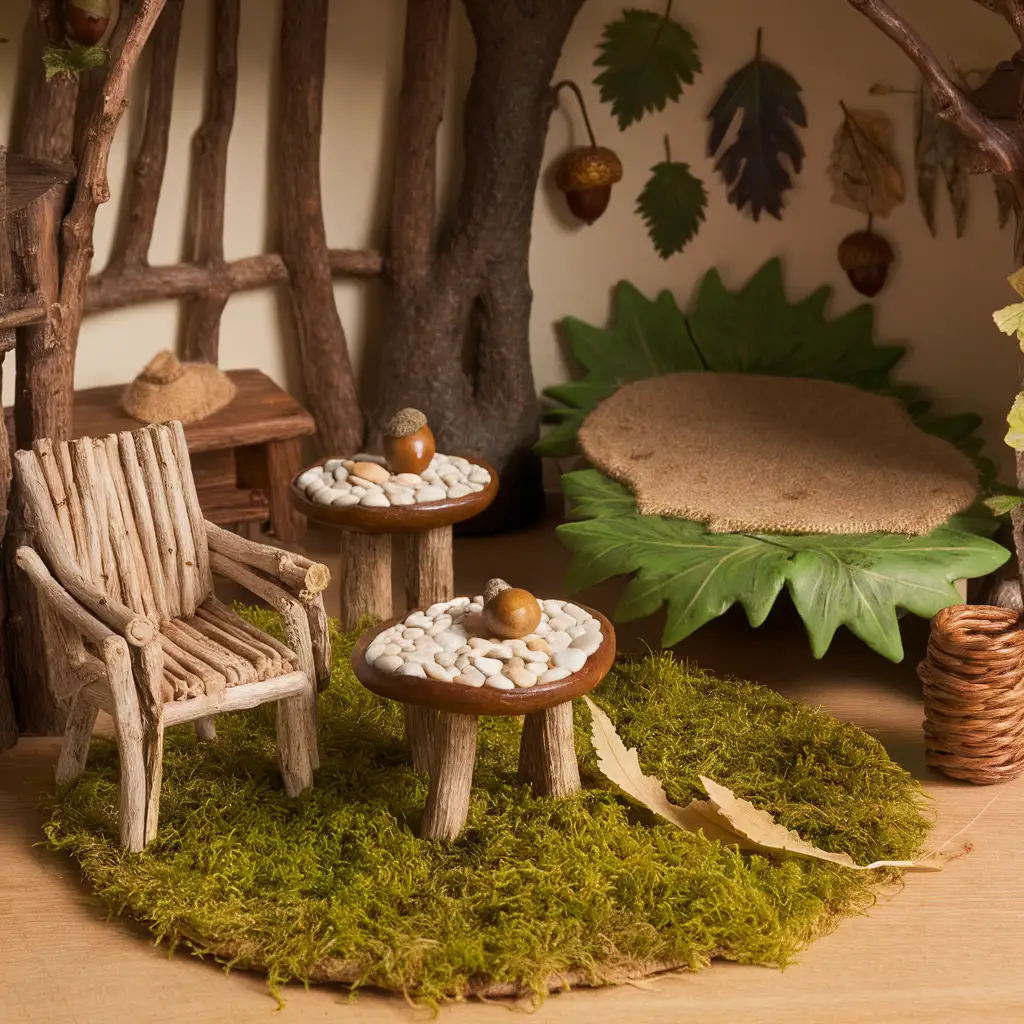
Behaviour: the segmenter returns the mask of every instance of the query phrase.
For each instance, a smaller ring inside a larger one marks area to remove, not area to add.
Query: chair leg
[[[208,742],[216,739],[215,716],[212,715],[202,718],[195,719],[194,725],[197,736],[200,741]]]
[[[305,693],[276,701],[276,725],[278,760],[286,794],[291,798],[312,787],[312,768],[309,744],[309,731],[310,703]]]
[[[86,764],[91,736],[98,713],[96,708],[87,702],[80,692],[75,698],[68,719],[55,772],[56,783],[59,788],[79,778],[83,772]]]
[[[147,801],[145,827],[145,843],[147,844],[156,837],[158,825],[159,809],[162,781],[162,766],[164,739],[164,727],[161,719],[155,726],[146,738],[145,750],[147,781]]]
[[[315,682],[311,682],[311,686],[308,701],[308,708],[306,717],[309,737],[308,742],[308,754],[311,771],[315,772],[319,769],[320,763],[318,745],[318,720],[319,716],[318,697]]]
[[[111,637],[103,643],[103,657],[110,687],[120,766],[119,821],[121,847],[133,852],[141,852],[145,845],[147,791],[143,731],[127,643],[121,637]]]

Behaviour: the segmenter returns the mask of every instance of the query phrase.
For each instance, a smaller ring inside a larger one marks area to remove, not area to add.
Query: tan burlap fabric
[[[578,434],[582,451],[594,466],[632,489],[641,513],[674,516],[705,522],[713,532],[860,533],[880,531],[912,535],[926,533],[971,504],[977,494],[977,472],[971,461],[952,445],[919,430],[899,403],[847,385],[804,379],[743,374],[681,373],[635,382],[620,389],[588,416]]]
[[[234,397],[236,390],[234,383],[215,366],[203,363],[181,363],[172,352],[165,350],[156,355],[133,382],[126,389],[122,398],[122,408],[132,417],[146,423],[160,423],[176,420],[187,423],[202,419],[228,404]]]

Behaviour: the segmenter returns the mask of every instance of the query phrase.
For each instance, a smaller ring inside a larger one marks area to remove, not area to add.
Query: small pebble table
[[[290,492],[293,505],[308,520],[340,530],[340,621],[342,630],[354,630],[364,615],[386,620],[393,615],[392,578],[392,534],[407,534],[406,569],[405,573],[407,604],[410,609],[450,600],[454,595],[452,526],[482,512],[492,503],[500,485],[497,472],[481,458],[466,457],[468,462],[488,470],[490,481],[481,490],[461,497],[385,507],[324,505],[311,501],[301,489],[292,481]],[[414,764],[419,770],[428,770],[431,761],[432,715],[416,705],[405,705],[406,727]]]
[[[596,610],[580,606],[601,623],[602,643],[578,671],[561,680],[513,690],[499,690],[484,686],[477,688],[434,679],[381,672],[366,662],[365,653],[379,633],[407,616],[395,617],[362,635],[353,650],[352,663],[357,678],[368,689],[381,696],[402,702],[404,708],[414,705],[435,713],[433,760],[428,766],[431,778],[419,836],[427,840],[450,840],[458,837],[467,819],[477,741],[477,720],[480,715],[525,716],[520,746],[519,781],[530,783],[536,796],[566,797],[580,790],[580,779],[575,753],[572,708],[572,699],[590,692],[611,668],[617,650],[613,625]]]

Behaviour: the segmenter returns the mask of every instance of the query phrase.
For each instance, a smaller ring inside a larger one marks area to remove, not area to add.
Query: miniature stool
[[[297,509],[311,521],[339,529],[341,552],[340,589],[340,624],[344,631],[355,629],[365,614],[386,620],[393,615],[391,534],[407,534],[405,582],[408,608],[412,609],[450,600],[454,595],[452,544],[452,526],[485,510],[497,494],[499,482],[497,471],[481,458],[465,457],[470,464],[484,468],[490,475],[490,481],[479,491],[455,498],[384,507],[323,505],[310,500],[293,479],[290,498]],[[407,736],[412,752],[413,766],[427,772],[431,763],[431,742],[434,713],[415,704],[404,705]]]
[[[378,635],[407,616],[395,617],[362,635],[353,650],[352,663],[355,674],[365,687],[378,695],[436,714],[429,789],[419,836],[427,840],[453,840],[460,834],[467,817],[476,749],[478,716],[525,716],[520,746],[519,780],[530,783],[536,796],[567,797],[580,790],[580,780],[574,745],[572,699],[590,692],[611,668],[617,647],[612,624],[596,610],[579,606],[601,623],[602,643],[577,672],[557,681],[511,690],[502,690],[380,671],[366,661],[366,652]]]

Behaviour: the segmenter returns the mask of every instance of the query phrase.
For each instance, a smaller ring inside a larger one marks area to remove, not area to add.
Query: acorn
[[[887,278],[889,267],[895,257],[892,248],[887,240],[869,230],[852,233],[840,243],[838,250],[838,261],[845,271],[853,287],[860,293],[869,297],[875,296],[883,287]]]
[[[621,161],[611,149],[599,146],[586,146],[573,149],[561,159],[555,171],[555,185],[565,193],[568,206],[575,216],[590,225],[602,215],[609,203],[612,185],[621,180],[623,173]]]
[[[412,408],[404,408],[395,413],[387,424],[383,445],[385,458],[393,474],[409,473],[418,474],[428,468],[436,450],[434,436],[427,423],[426,416],[419,410]]]
[[[502,579],[491,579],[483,591],[484,603],[482,615],[487,629],[495,636],[501,639],[519,639],[532,633],[540,623],[541,609],[537,600],[528,590],[512,587]]]
[[[93,46],[99,43],[109,27],[111,11],[110,0],[65,0],[63,9],[65,29],[70,40],[84,46]]]

